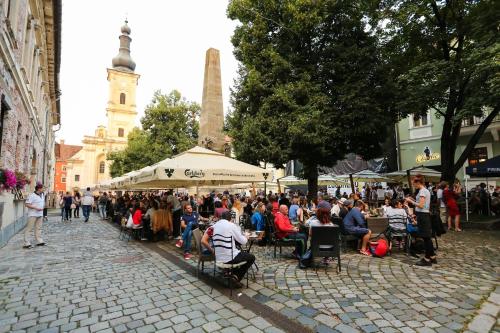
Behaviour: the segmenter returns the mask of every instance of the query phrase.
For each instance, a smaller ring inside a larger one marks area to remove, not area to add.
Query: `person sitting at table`
[[[176,247],[180,248],[183,247],[184,249],[184,259],[187,260],[191,259],[192,255],[191,254],[191,242],[193,235],[192,231],[198,227],[198,220],[204,220],[204,218],[200,217],[197,212],[193,212],[193,207],[189,204],[185,204],[185,213],[181,217],[181,228],[184,229],[182,234],[182,238],[176,243]]]
[[[254,227],[256,231],[265,231],[265,222],[264,215],[266,211],[266,207],[265,207],[264,203],[260,202],[257,205],[251,218],[251,222]]]
[[[355,205],[344,218],[343,221],[344,228],[348,234],[354,235],[362,239],[362,244],[361,248],[360,253],[367,256],[372,256],[367,247],[371,236],[371,230],[368,229],[365,217],[362,212],[362,210],[364,207],[364,201],[358,200]]]
[[[222,215],[220,220],[211,229],[212,237],[211,242],[209,232],[206,231],[202,239],[202,245],[212,253],[214,253],[217,261],[227,264],[237,264],[241,262],[247,262],[243,265],[235,268],[233,270],[234,275],[231,277],[238,288],[242,286],[240,282],[255,261],[255,256],[245,251],[240,251],[236,245],[236,242],[243,246],[249,241],[241,232],[239,226],[229,221],[231,218],[231,213],[227,211],[222,214]],[[222,239],[232,237],[232,242],[230,245]],[[220,238],[214,237],[216,235],[220,235]]]
[[[287,241],[295,241],[295,249],[293,253],[294,257],[299,259],[304,253],[306,248],[307,242],[307,235],[299,233],[299,228],[293,226],[290,221],[288,217],[288,207],[285,205],[281,205],[278,213],[276,213],[274,222],[276,227],[276,234],[277,238]]]

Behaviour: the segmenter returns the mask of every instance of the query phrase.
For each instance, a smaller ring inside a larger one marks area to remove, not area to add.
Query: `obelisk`
[[[211,149],[222,153],[224,152],[225,136],[223,132],[224,118],[222,96],[221,74],[220,63],[220,57],[219,50],[211,48],[206,51],[203,92],[198,144],[203,147]]]

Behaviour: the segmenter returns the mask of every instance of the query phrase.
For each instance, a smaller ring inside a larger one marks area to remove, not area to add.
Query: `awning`
[[[472,166],[466,167],[466,174],[472,177],[481,177],[485,178],[496,177],[500,177],[500,155],[484,161]]]

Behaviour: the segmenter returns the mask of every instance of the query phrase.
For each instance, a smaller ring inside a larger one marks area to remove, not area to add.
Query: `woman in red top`
[[[443,193],[443,197],[445,204],[447,208],[448,218],[448,230],[451,230],[452,226],[452,220],[454,220],[455,227],[455,231],[462,231],[460,228],[460,212],[456,200],[458,198],[458,194],[462,191],[459,184],[454,185],[454,189],[452,191],[447,183]]]
[[[134,227],[141,225],[142,219],[142,211],[139,203],[136,203],[134,209],[133,215],[132,216]]]

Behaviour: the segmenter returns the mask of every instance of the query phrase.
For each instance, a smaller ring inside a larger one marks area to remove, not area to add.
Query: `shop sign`
[[[440,154],[435,152],[433,153],[429,147],[427,145],[423,151],[423,154],[420,154],[416,156],[416,161],[417,163],[421,163],[429,161],[439,160],[440,158]]]

